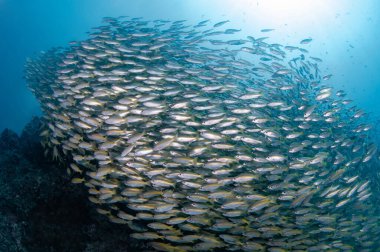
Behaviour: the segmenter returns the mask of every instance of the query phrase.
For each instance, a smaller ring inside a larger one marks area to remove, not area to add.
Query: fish
[[[261,29],[260,31],[264,33],[273,31],[276,29]]]
[[[237,27],[221,30],[216,29],[231,22],[227,20],[212,24],[211,19],[197,22],[161,20],[149,21],[139,18],[118,18],[106,17],[100,27],[95,27],[88,37],[62,48],[54,48],[26,61],[25,76],[28,87],[40,103],[44,117],[40,136],[47,156],[61,161],[62,166],[72,171],[70,177],[75,186],[83,186],[98,213],[104,215],[111,221],[131,229],[131,238],[146,241],[146,249],[161,251],[312,251],[334,250],[355,251],[375,251],[380,247],[379,182],[380,154],[373,137],[377,133],[368,120],[370,115],[347,100],[345,90],[337,90],[328,83],[333,74],[324,74],[318,65],[323,59],[310,56],[306,50],[296,46],[267,42],[269,37],[248,36],[244,38],[239,37]],[[313,40],[307,37],[299,44],[308,44]],[[261,33],[269,33],[275,29],[261,29]]]
[[[227,20],[224,20],[226,21],[222,21],[215,24],[212,26],[215,28],[219,27],[231,21]]]
[[[304,39],[300,41],[300,44],[308,44],[314,39],[310,38],[306,38],[308,39]]]

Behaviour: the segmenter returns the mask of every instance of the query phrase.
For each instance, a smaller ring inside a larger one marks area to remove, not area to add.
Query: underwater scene
[[[86,252],[151,251],[266,251],[271,252],[346,251],[380,251],[380,58],[380,42],[380,1],[244,0],[141,0],[137,1],[105,0],[18,1],[0,0],[0,51],[3,58],[0,76],[1,115],[0,128],[0,251],[82,251]]]

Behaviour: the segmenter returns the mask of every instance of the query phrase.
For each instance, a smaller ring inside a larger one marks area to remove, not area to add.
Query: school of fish
[[[26,62],[25,77],[30,88],[41,104],[46,128],[41,132],[47,152],[68,165],[74,183],[84,184],[97,211],[116,223],[124,224],[131,229],[133,238],[146,241],[147,247],[159,251],[380,251],[379,153],[376,144],[371,141],[371,125],[365,122],[368,115],[345,98],[344,90],[335,91],[328,81],[332,75],[322,75],[318,67],[319,58],[308,56],[308,51],[300,47],[266,43],[268,37],[236,39],[239,29],[223,28],[231,24],[228,20],[216,23],[206,20],[192,26],[183,20],[177,21],[156,20],[146,21],[140,18],[106,17],[102,26],[93,29],[86,41],[72,41],[67,48],[54,48]],[[310,43],[311,37],[300,41],[301,45]],[[262,29],[266,33],[274,29]]]

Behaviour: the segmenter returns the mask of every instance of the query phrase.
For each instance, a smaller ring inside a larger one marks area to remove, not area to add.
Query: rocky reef
[[[12,131],[7,129],[2,132],[0,138],[0,251],[8,252],[21,251],[42,251],[46,252],[82,251],[92,252],[121,251],[147,251],[141,245],[129,237],[129,231],[122,225],[111,223],[105,217],[98,215],[87,199],[86,191],[83,187],[71,183],[70,178],[60,164],[52,161],[44,155],[44,151],[40,143],[40,135],[41,119],[36,117],[26,126],[20,136]]]

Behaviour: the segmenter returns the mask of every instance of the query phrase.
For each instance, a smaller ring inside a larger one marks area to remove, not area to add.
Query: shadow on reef
[[[40,118],[34,118],[25,128],[20,136],[10,130],[4,130],[0,137],[0,251],[8,252],[19,251],[41,251],[45,252],[56,251],[62,252],[67,251],[103,252],[110,251],[114,252],[121,251],[145,251],[142,246],[129,238],[129,231],[126,226],[111,223],[104,217],[97,214],[93,205],[88,200],[85,188],[72,184],[64,168],[46,158],[40,142],[39,134],[41,126]]]

